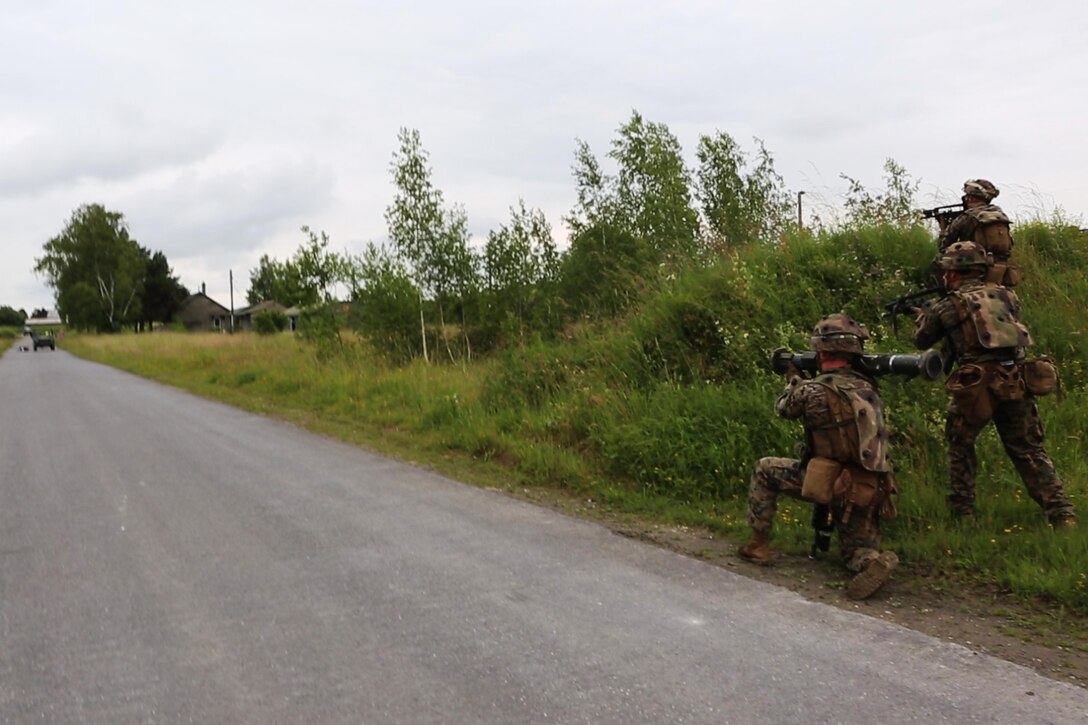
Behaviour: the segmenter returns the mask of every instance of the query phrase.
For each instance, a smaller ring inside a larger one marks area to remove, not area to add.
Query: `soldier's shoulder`
[[[949,291],[935,300],[926,308],[926,312],[939,315],[942,311],[951,307],[955,304],[954,300],[958,291]]]
[[[999,222],[1009,222],[1009,218],[999,206],[992,204],[988,204],[977,207],[967,210],[967,215],[982,223]]]

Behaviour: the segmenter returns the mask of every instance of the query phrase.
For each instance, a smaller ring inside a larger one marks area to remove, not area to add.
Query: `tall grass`
[[[500,485],[562,487],[618,509],[744,536],[747,481],[754,461],[765,455],[791,455],[801,432],[796,424],[774,418],[773,403],[783,382],[769,371],[768,354],[778,346],[805,350],[810,327],[823,314],[845,310],[870,326],[872,351],[909,350],[910,320],[901,319],[898,331],[879,315],[882,302],[927,285],[934,241],[923,231],[878,227],[816,236],[800,233],[776,248],[746,246],[708,267],[666,281],[623,320],[573,327],[564,342],[528,344],[458,368],[415,363],[393,368],[351,340],[340,357],[319,360],[311,348],[286,335],[268,337],[167,334],[69,339],[67,349],[252,409],[273,411],[324,431],[408,457],[441,462]],[[1040,509],[1029,499],[991,428],[979,439],[978,518],[969,522],[952,521],[946,503],[947,482],[943,425],[946,396],[940,383],[889,377],[880,381],[893,433],[901,516],[885,528],[885,542],[906,560],[951,581],[982,580],[1025,596],[1044,597],[1077,612],[1088,612],[1088,538],[1084,529],[1058,534],[1050,530]],[[1088,250],[1085,237],[1060,224],[1036,223],[1017,228],[1015,253],[1027,275],[1019,290],[1038,353],[1054,356],[1062,368],[1066,399],[1044,398],[1039,404],[1049,433],[1048,448],[1074,502],[1083,510],[1088,476],[1085,324],[1088,293]],[[810,541],[807,506],[788,502],[780,508],[777,547],[801,555]]]

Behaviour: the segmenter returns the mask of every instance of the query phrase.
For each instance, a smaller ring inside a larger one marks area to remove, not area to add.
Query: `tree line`
[[[388,241],[368,243],[360,256],[330,252],[325,238],[304,229],[309,238],[289,260],[281,261],[264,256],[251,274],[250,303],[272,298],[286,305],[314,305],[321,299],[319,278],[345,285],[353,303],[347,323],[394,359],[466,359],[477,353],[538,337],[553,337],[572,322],[604,319],[622,312],[656,281],[683,266],[706,263],[733,246],[775,240],[793,222],[792,198],[763,143],[756,138],[754,151],[747,153],[731,135],[721,131],[699,138],[696,169],[688,168],[680,142],[665,125],[645,120],[636,110],[619,129],[603,162],[584,141],[577,140],[572,169],[577,202],[563,220],[570,231],[567,248],[560,250],[546,215],[519,198],[509,209],[509,220],[489,232],[481,245],[471,243],[465,207],[448,201],[434,183],[429,159],[418,130],[402,128],[390,168],[395,193],[385,212]]]
[[[387,241],[368,243],[360,255],[334,252],[328,234],[303,227],[305,239],[293,256],[283,261],[264,255],[250,273],[249,304],[270,300],[303,309],[302,331],[315,339],[339,338],[339,328],[346,323],[393,359],[469,359],[473,354],[539,337],[554,337],[573,322],[604,319],[622,313],[650,287],[689,265],[703,265],[740,244],[776,242],[787,228],[798,223],[792,212],[792,198],[761,140],[748,152],[728,133],[720,131],[698,138],[695,169],[685,163],[682,146],[665,124],[650,122],[636,111],[617,130],[603,161],[586,142],[577,139],[572,170],[577,201],[563,220],[570,232],[565,249],[560,249],[545,214],[519,199],[509,208],[509,220],[488,233],[482,244],[472,244],[465,207],[448,201],[433,181],[429,157],[417,129],[401,128],[390,168],[395,193],[385,212]],[[76,211],[65,230],[47,243],[36,267],[56,290],[59,311],[73,324],[106,331],[139,321],[167,321],[185,295],[161,252],[152,253],[131,240],[121,215],[91,204]],[[904,170],[888,160],[889,193],[874,196],[852,178],[846,222],[853,218],[901,218],[904,208],[909,212],[914,189]],[[334,317],[334,290],[346,288],[352,305],[346,320]]]

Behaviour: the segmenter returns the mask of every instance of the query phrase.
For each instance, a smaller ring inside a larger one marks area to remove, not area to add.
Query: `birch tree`
[[[550,292],[559,272],[559,257],[550,226],[541,210],[527,209],[523,200],[519,200],[518,206],[510,209],[510,222],[491,232],[484,247],[484,270],[487,287],[500,316],[509,316],[515,320],[519,336],[524,334],[525,327],[529,324],[530,309],[536,302],[550,309],[553,301]],[[551,318],[551,314],[545,313],[545,317]]]
[[[422,146],[418,130],[402,128],[398,134],[399,148],[394,154],[391,169],[396,191],[393,201],[387,208],[385,214],[390,241],[399,258],[404,262],[418,292],[421,347],[424,359],[429,361],[424,308],[425,297],[435,276],[430,264],[435,257],[435,248],[441,244],[443,228],[442,195],[432,184],[428,156]]]
[[[664,257],[678,256],[689,257],[695,255],[699,228],[698,215],[692,204],[691,175],[684,162],[680,143],[664,124],[648,122],[635,110],[628,122],[622,126],[609,154],[618,166],[615,200],[620,218],[633,233],[644,240]]]

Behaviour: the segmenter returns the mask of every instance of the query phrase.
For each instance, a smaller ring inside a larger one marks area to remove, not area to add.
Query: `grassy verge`
[[[744,488],[748,468],[763,452],[754,441],[762,433],[739,423],[738,412],[773,427],[784,425],[765,414],[778,389],[776,379],[746,390],[708,386],[660,388],[649,394],[619,395],[600,388],[563,385],[564,394],[539,407],[505,404],[497,393],[514,371],[497,359],[466,368],[419,365],[390,369],[355,346],[349,357],[321,362],[291,336],[157,334],[136,336],[69,336],[65,350],[243,408],[287,419],[312,430],[429,466],[455,477],[498,488],[555,488],[609,510],[672,525],[696,526],[738,541],[746,534]],[[1057,537],[1048,527],[1001,455],[995,436],[982,440],[983,481],[989,481],[977,521],[962,525],[947,518],[940,475],[901,475],[903,514],[886,528],[886,544],[911,561],[954,581],[991,581],[1025,596],[1039,596],[1083,613],[1088,551],[1082,530]],[[810,535],[807,505],[786,502],[781,508],[775,535],[779,548],[799,555],[806,551]],[[925,446],[915,456],[927,471],[941,469],[941,451]],[[712,465],[713,496],[696,490],[703,465]],[[1081,444],[1072,437],[1056,446],[1061,462],[1070,454],[1064,443]],[[1062,419],[1052,405],[1046,417]],[[907,425],[938,425],[937,419]]]

